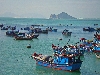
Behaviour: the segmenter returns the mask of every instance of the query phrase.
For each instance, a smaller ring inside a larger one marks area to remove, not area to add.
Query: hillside
[[[53,14],[51,14],[49,19],[78,19],[76,18],[71,16],[64,12],[61,13],[57,15]]]

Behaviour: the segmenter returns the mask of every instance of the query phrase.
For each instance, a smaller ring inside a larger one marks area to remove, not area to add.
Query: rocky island
[[[51,14],[49,19],[78,19],[76,18],[71,16],[64,12],[61,13],[57,15],[53,14]]]

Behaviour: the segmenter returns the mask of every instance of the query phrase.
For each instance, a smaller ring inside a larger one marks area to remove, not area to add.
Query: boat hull
[[[27,38],[15,37],[15,40],[32,40],[34,38]]]
[[[55,69],[58,70],[71,71],[79,70],[81,66],[82,62],[78,63],[74,63],[69,65],[68,64],[64,65],[66,64],[55,64],[51,63],[53,64],[39,60],[36,60],[36,64],[42,66]]]
[[[31,46],[27,46],[27,48],[31,48]]]

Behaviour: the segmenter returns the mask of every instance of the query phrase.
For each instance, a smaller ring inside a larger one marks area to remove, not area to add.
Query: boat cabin
[[[68,57],[58,56],[60,57],[55,57],[54,59],[54,63],[57,64],[61,65],[68,64],[72,64],[70,63],[75,62],[75,57],[74,56],[72,57]]]

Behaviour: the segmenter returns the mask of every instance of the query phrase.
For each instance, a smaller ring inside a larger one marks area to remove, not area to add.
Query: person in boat
[[[50,30],[52,30],[52,27],[50,27]]]
[[[65,49],[68,48],[66,45],[64,47]]]
[[[62,55],[65,56],[66,56],[66,50],[64,48],[61,52]]]
[[[45,57],[44,61],[47,62],[52,63],[53,59],[52,60],[52,56],[49,56]]]
[[[34,52],[33,56],[38,57],[39,55],[38,54]]]

